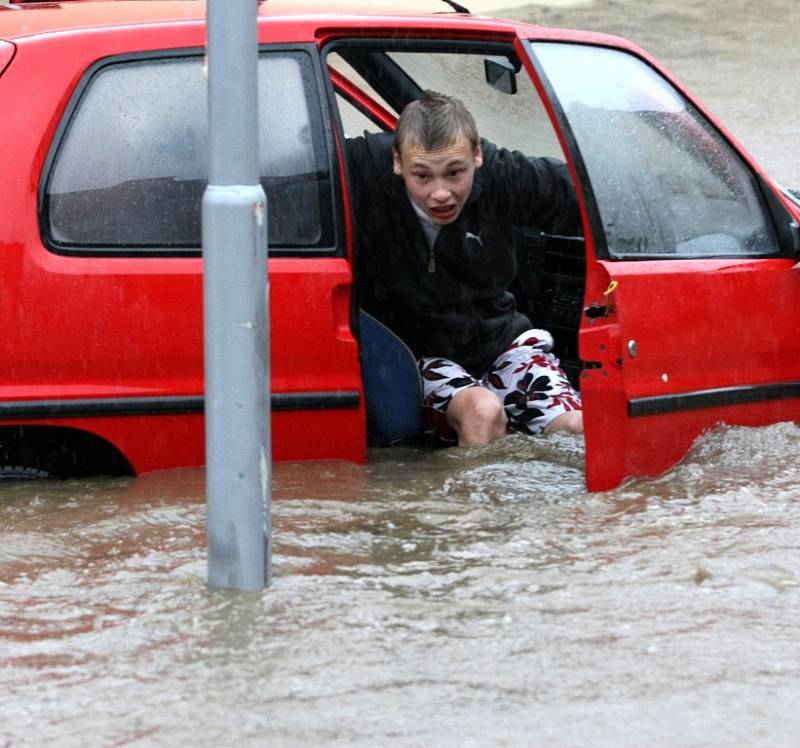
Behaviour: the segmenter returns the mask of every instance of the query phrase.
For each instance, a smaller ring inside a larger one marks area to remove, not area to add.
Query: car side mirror
[[[800,254],[800,224],[796,221],[790,221],[789,229],[792,239],[792,249],[795,254]],[[794,203],[800,206],[800,190],[790,189],[783,189],[784,194]]]
[[[500,92],[514,95],[517,91],[516,72],[512,63],[506,57],[488,57],[484,59],[484,69],[486,82],[492,87]]]
[[[772,218],[781,251],[793,257],[800,257],[800,225],[792,216],[763,178],[759,176],[758,181],[765,199],[766,206]],[[795,190],[791,190],[778,186],[781,192],[794,203],[800,206],[800,198]]]

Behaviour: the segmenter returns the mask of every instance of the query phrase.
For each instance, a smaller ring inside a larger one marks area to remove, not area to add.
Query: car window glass
[[[560,159],[564,157],[551,123],[530,79],[524,70],[516,75],[518,90],[516,94],[510,95],[494,89],[486,83],[484,69],[486,54],[478,52],[409,49],[390,51],[388,55],[419,88],[443,92],[462,100],[475,118],[479,133],[490,141],[510,149],[516,149],[533,156],[548,156]],[[327,62],[383,107],[397,116],[400,112],[389,105],[379,91],[351,68],[336,51],[327,55]],[[340,111],[347,135],[360,134],[363,129],[373,132],[379,129],[373,124],[365,124],[355,119],[350,111],[353,107],[348,104]]]
[[[199,248],[201,200],[207,182],[208,144],[206,89],[202,58],[197,56],[140,60],[107,65],[97,70],[83,93],[54,160],[45,200],[50,239],[56,246],[113,248]],[[262,54],[259,64],[259,166],[262,184],[267,194],[270,248],[313,249],[332,246],[332,204],[328,162],[308,57],[303,53]]]
[[[779,250],[752,173],[731,147],[679,93],[641,59],[617,50],[572,44],[544,43],[532,45],[569,121],[591,182],[611,256],[725,256],[771,254]]]
[[[520,150],[529,155],[564,158],[551,123],[531,80],[524,70],[516,75],[517,93],[513,95],[506,94],[487,85],[484,72],[485,55],[469,54],[394,52],[389,55],[402,66],[421,88],[445,92],[464,101],[474,116],[481,135],[507,148]]]
[[[346,99],[342,95],[337,95],[337,104],[345,134],[347,138],[359,136],[367,132],[371,133],[380,132],[382,128],[364,114]]]
[[[381,107],[391,112],[391,106],[383,100],[379,93],[350,65],[336,52],[332,52],[326,56],[326,64],[333,70],[361,91],[366,93]],[[355,106],[349,104],[345,98],[340,96],[340,101],[345,101],[352,111],[348,112],[345,107],[345,112],[341,112],[343,119],[346,128],[348,120],[343,118],[351,116],[353,112],[358,111]],[[373,128],[366,126],[365,129],[372,131],[377,131]]]

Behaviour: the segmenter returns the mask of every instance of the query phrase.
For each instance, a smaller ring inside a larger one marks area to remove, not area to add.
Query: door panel
[[[85,402],[88,413],[102,403],[127,406],[123,428],[115,430],[114,442],[127,455],[136,471],[202,462],[202,433],[192,415],[193,436],[189,450],[184,419],[173,415],[175,403],[191,397],[195,414],[202,411],[203,375],[200,203],[207,175],[207,116],[202,54],[197,50],[158,51],[113,57],[121,31],[103,34],[104,49],[83,53],[79,47],[65,57],[82,67],[101,57],[82,80],[70,103],[45,164],[39,201],[44,246],[31,211],[23,260],[10,267],[18,279],[2,307],[9,317],[24,313],[24,336],[5,340],[7,398]],[[367,452],[358,349],[349,327],[352,276],[339,225],[331,143],[319,95],[315,51],[283,50],[261,54],[258,84],[270,94],[260,98],[260,175],[268,197],[270,261],[273,448],[276,459],[339,458],[363,461]],[[170,448],[154,455],[144,434],[155,430]],[[81,428],[108,429],[110,420],[80,420]],[[131,410],[142,399],[151,420]],[[57,99],[44,103],[48,111],[57,111]],[[77,67],[67,69],[61,77],[76,76]],[[53,84],[52,97],[62,95]]]
[[[800,274],[785,240],[792,218],[785,210],[767,206],[776,199],[764,193],[754,168],[686,98],[648,65],[626,52],[599,47],[548,43],[531,45],[537,68],[552,100],[581,181],[592,236],[588,246],[586,307],[580,334],[580,352],[586,366],[581,377],[586,429],[588,488],[610,488],[629,475],[657,475],[679,459],[697,436],[718,423],[756,425],[800,417],[800,339],[793,328],[793,308],[800,296]]]
[[[608,298],[609,316],[588,321],[581,333],[581,355],[598,368],[585,368],[581,380],[587,431],[587,484],[594,489],[610,488],[627,476],[660,474],[681,457],[699,434],[719,423],[754,425],[800,418],[800,346],[790,329],[792,314],[785,314],[800,292],[800,273],[789,260],[710,260],[706,261],[643,263],[597,263],[617,286]]]

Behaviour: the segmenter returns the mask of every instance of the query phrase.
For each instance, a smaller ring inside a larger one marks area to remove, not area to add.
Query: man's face
[[[407,191],[413,201],[436,223],[442,225],[451,223],[457,219],[471,192],[475,171],[483,163],[480,146],[473,149],[466,137],[461,136],[450,146],[441,150],[429,151],[410,143],[403,143],[400,153],[394,148],[394,173],[402,177]]]

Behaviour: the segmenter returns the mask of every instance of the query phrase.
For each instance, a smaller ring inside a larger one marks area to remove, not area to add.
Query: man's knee
[[[578,410],[564,412],[558,416],[545,428],[544,432],[559,431],[576,434],[584,433],[582,411]]]
[[[457,432],[460,445],[473,444],[485,444],[505,434],[507,420],[504,408],[496,395],[483,387],[471,387],[456,394],[450,403],[447,412],[448,422]]]

